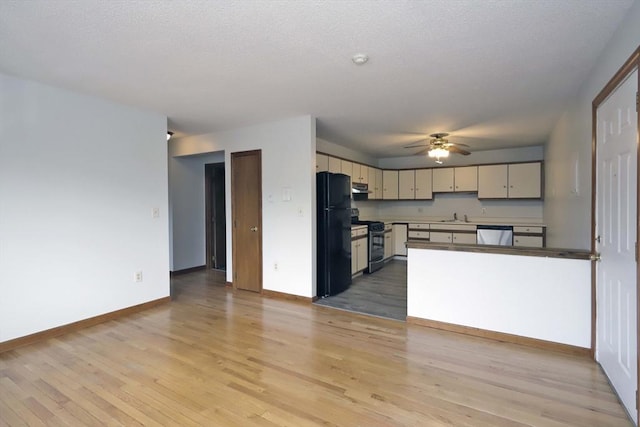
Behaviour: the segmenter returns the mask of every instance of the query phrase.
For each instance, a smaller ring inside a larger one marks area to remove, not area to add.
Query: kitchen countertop
[[[523,219],[503,218],[485,218],[480,219],[476,217],[471,219],[467,222],[461,220],[457,221],[450,221],[450,218],[434,217],[436,218],[426,218],[394,218],[378,219],[381,221],[387,223],[398,223],[407,224],[411,223],[463,225],[496,225],[542,227],[546,227],[546,224],[534,220],[530,218]]]
[[[439,243],[435,243],[419,240],[413,240],[409,239],[406,244],[407,248],[412,249],[417,249],[440,250],[469,252],[499,254],[542,257],[572,259],[589,260],[590,251],[573,249],[543,248],[516,247],[508,246],[478,245]]]

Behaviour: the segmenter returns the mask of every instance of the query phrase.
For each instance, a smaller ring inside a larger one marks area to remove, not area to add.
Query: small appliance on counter
[[[367,225],[368,231],[368,266],[364,272],[369,274],[378,270],[384,266],[384,223],[380,221],[373,221],[359,220],[359,210],[356,208],[351,208],[351,224],[358,225]]]
[[[321,298],[341,293],[351,285],[351,228],[350,217],[351,189],[349,176],[342,174],[337,174],[326,172],[316,173],[317,185],[317,296]]]

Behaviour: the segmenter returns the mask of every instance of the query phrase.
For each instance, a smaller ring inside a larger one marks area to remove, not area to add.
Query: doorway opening
[[[206,238],[206,268],[226,271],[226,226],[225,203],[225,166],[223,161],[222,163],[205,164],[205,206]]]

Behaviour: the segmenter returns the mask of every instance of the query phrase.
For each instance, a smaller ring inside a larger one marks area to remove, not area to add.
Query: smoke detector
[[[361,53],[357,53],[359,54],[355,54],[352,58],[352,61],[357,65],[362,65],[366,63],[369,59],[368,55]]]

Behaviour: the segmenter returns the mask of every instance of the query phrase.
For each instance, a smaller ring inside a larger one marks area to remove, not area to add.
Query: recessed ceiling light
[[[369,59],[368,55],[361,53],[357,53],[359,54],[355,54],[352,58],[352,61],[357,65],[362,65],[366,63]]]

